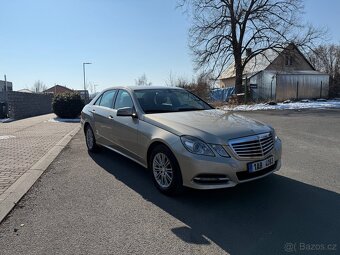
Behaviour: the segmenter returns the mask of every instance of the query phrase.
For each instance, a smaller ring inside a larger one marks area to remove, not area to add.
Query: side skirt
[[[99,145],[106,148],[119,154],[137,163],[145,168],[147,168],[147,166],[141,162],[121,152],[109,146],[101,144],[102,143],[98,143],[98,145]]]

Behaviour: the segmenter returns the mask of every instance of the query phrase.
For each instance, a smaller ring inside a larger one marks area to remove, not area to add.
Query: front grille
[[[274,144],[273,137],[271,133],[263,133],[265,134],[261,134],[242,138],[230,140],[229,144],[238,157],[243,158],[253,158],[266,156],[273,148]]]

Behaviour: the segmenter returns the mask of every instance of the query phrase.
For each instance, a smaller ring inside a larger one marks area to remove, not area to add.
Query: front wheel
[[[154,148],[152,152],[149,161],[149,167],[152,172],[152,175],[155,186],[163,193],[167,195],[176,195],[182,192],[183,190],[182,177],[180,169],[177,161],[175,157],[171,151],[166,146],[162,145],[158,145],[158,146]]]

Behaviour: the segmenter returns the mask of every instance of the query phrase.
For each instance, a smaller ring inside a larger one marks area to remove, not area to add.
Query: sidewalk
[[[33,117],[8,123],[0,123],[0,199],[0,207],[5,192],[22,176],[40,160],[56,145],[68,134],[71,132],[73,133],[79,130],[80,124],[78,123],[54,122],[49,120],[55,117],[54,113],[40,116]]]

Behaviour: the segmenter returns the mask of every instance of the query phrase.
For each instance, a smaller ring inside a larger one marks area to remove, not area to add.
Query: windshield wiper
[[[179,108],[178,111],[196,111],[203,110],[205,109],[193,108]]]
[[[164,110],[157,109],[153,110],[145,110],[144,112],[147,114],[162,113],[174,112],[174,110]]]

